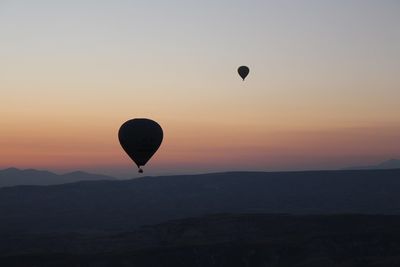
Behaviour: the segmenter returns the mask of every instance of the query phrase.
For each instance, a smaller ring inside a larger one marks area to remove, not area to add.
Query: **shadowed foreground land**
[[[49,186],[17,186],[0,189],[0,266],[212,266],[400,266],[400,170],[364,170],[360,171],[330,171],[270,173],[262,172],[240,172],[160,177],[148,177],[124,181],[91,181]]]
[[[131,231],[141,226],[161,223],[170,220],[220,213],[279,213],[302,214],[330,214],[337,213],[382,214],[400,215],[400,170],[328,171],[267,173],[269,172],[240,172],[143,178],[123,181],[91,181],[49,186],[19,186],[0,189],[0,233],[21,233],[56,232]]]
[[[75,233],[1,236],[0,247],[0,265],[5,266],[364,266],[400,266],[400,216],[358,215],[303,215],[295,216],[287,215],[247,214],[238,215],[222,214],[203,217],[172,221],[162,224],[144,227],[133,232],[115,233],[79,234]]]

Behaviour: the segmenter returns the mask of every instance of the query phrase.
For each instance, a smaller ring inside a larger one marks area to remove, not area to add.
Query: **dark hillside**
[[[0,266],[183,266],[357,266],[398,266],[400,262],[400,216],[366,215],[309,215],[235,214],[222,214],[196,218],[178,220],[152,226],[147,226],[132,232],[79,234],[75,233],[31,235],[2,235],[0,241]]]
[[[160,177],[149,177],[124,181],[95,181],[49,186],[20,186],[0,189],[0,232],[100,231],[108,230],[123,231],[135,229],[141,225],[154,224],[173,219],[201,216],[216,213],[275,213],[308,214],[357,213],[368,214],[400,214],[400,170],[364,170],[362,171],[326,171],[269,173],[265,172],[240,172]]]

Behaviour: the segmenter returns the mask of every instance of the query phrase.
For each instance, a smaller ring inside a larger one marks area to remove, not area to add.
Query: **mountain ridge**
[[[155,177],[151,176],[126,180],[84,181],[59,185],[37,186],[20,186],[0,188],[0,213],[3,217],[0,221],[0,229],[4,232],[103,231],[107,230],[128,231],[144,225],[155,224],[165,221],[216,213],[277,213],[300,214],[324,214],[347,213],[400,215],[400,170],[340,170],[334,171],[273,172],[236,172],[196,175],[164,176]]]
[[[369,170],[378,169],[376,170],[385,169],[400,169],[400,159],[395,159],[393,158],[382,162],[375,165],[357,166],[350,167],[343,169],[346,170]]]
[[[116,180],[116,178],[110,176],[98,174],[94,174],[81,171],[77,171],[61,174],[57,174],[46,170],[26,169],[19,169],[14,167],[10,167],[2,170],[0,170],[0,188],[5,187],[23,185],[49,185],[62,184],[80,181],[85,180]]]

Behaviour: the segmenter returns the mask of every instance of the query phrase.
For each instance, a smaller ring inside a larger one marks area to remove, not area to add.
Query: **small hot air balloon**
[[[156,122],[152,120],[143,118],[137,118],[126,121],[120,128],[118,134],[119,141],[123,149],[139,168],[139,173],[143,172],[141,166],[144,166],[155,153],[161,145],[163,137],[163,131],[160,125]]]
[[[240,66],[237,71],[238,71],[238,72],[240,76],[243,80],[243,82],[249,73],[249,68],[246,66]]]

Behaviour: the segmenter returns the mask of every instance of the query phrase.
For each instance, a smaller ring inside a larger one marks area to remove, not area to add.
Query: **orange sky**
[[[164,128],[164,140],[160,149],[145,169],[147,174],[165,174],[236,170],[284,170],[340,168],[353,165],[373,164],[386,159],[400,156],[400,110],[398,102],[400,98],[400,34],[398,30],[400,5],[390,1],[365,1],[360,9],[360,1],[316,2],[299,1],[290,5],[278,2],[255,1],[251,7],[238,1],[215,3],[211,1],[181,4],[177,1],[150,3],[102,3],[94,8],[88,2],[72,1],[61,4],[43,0],[36,3],[7,1],[0,3],[0,32],[2,39],[0,70],[1,113],[0,148],[0,167],[40,168],[63,172],[77,169],[123,176],[136,176],[132,163],[119,146],[117,135],[119,126],[128,119],[142,117],[154,119]],[[242,82],[235,69],[242,64],[248,65],[251,70],[247,80]]]

